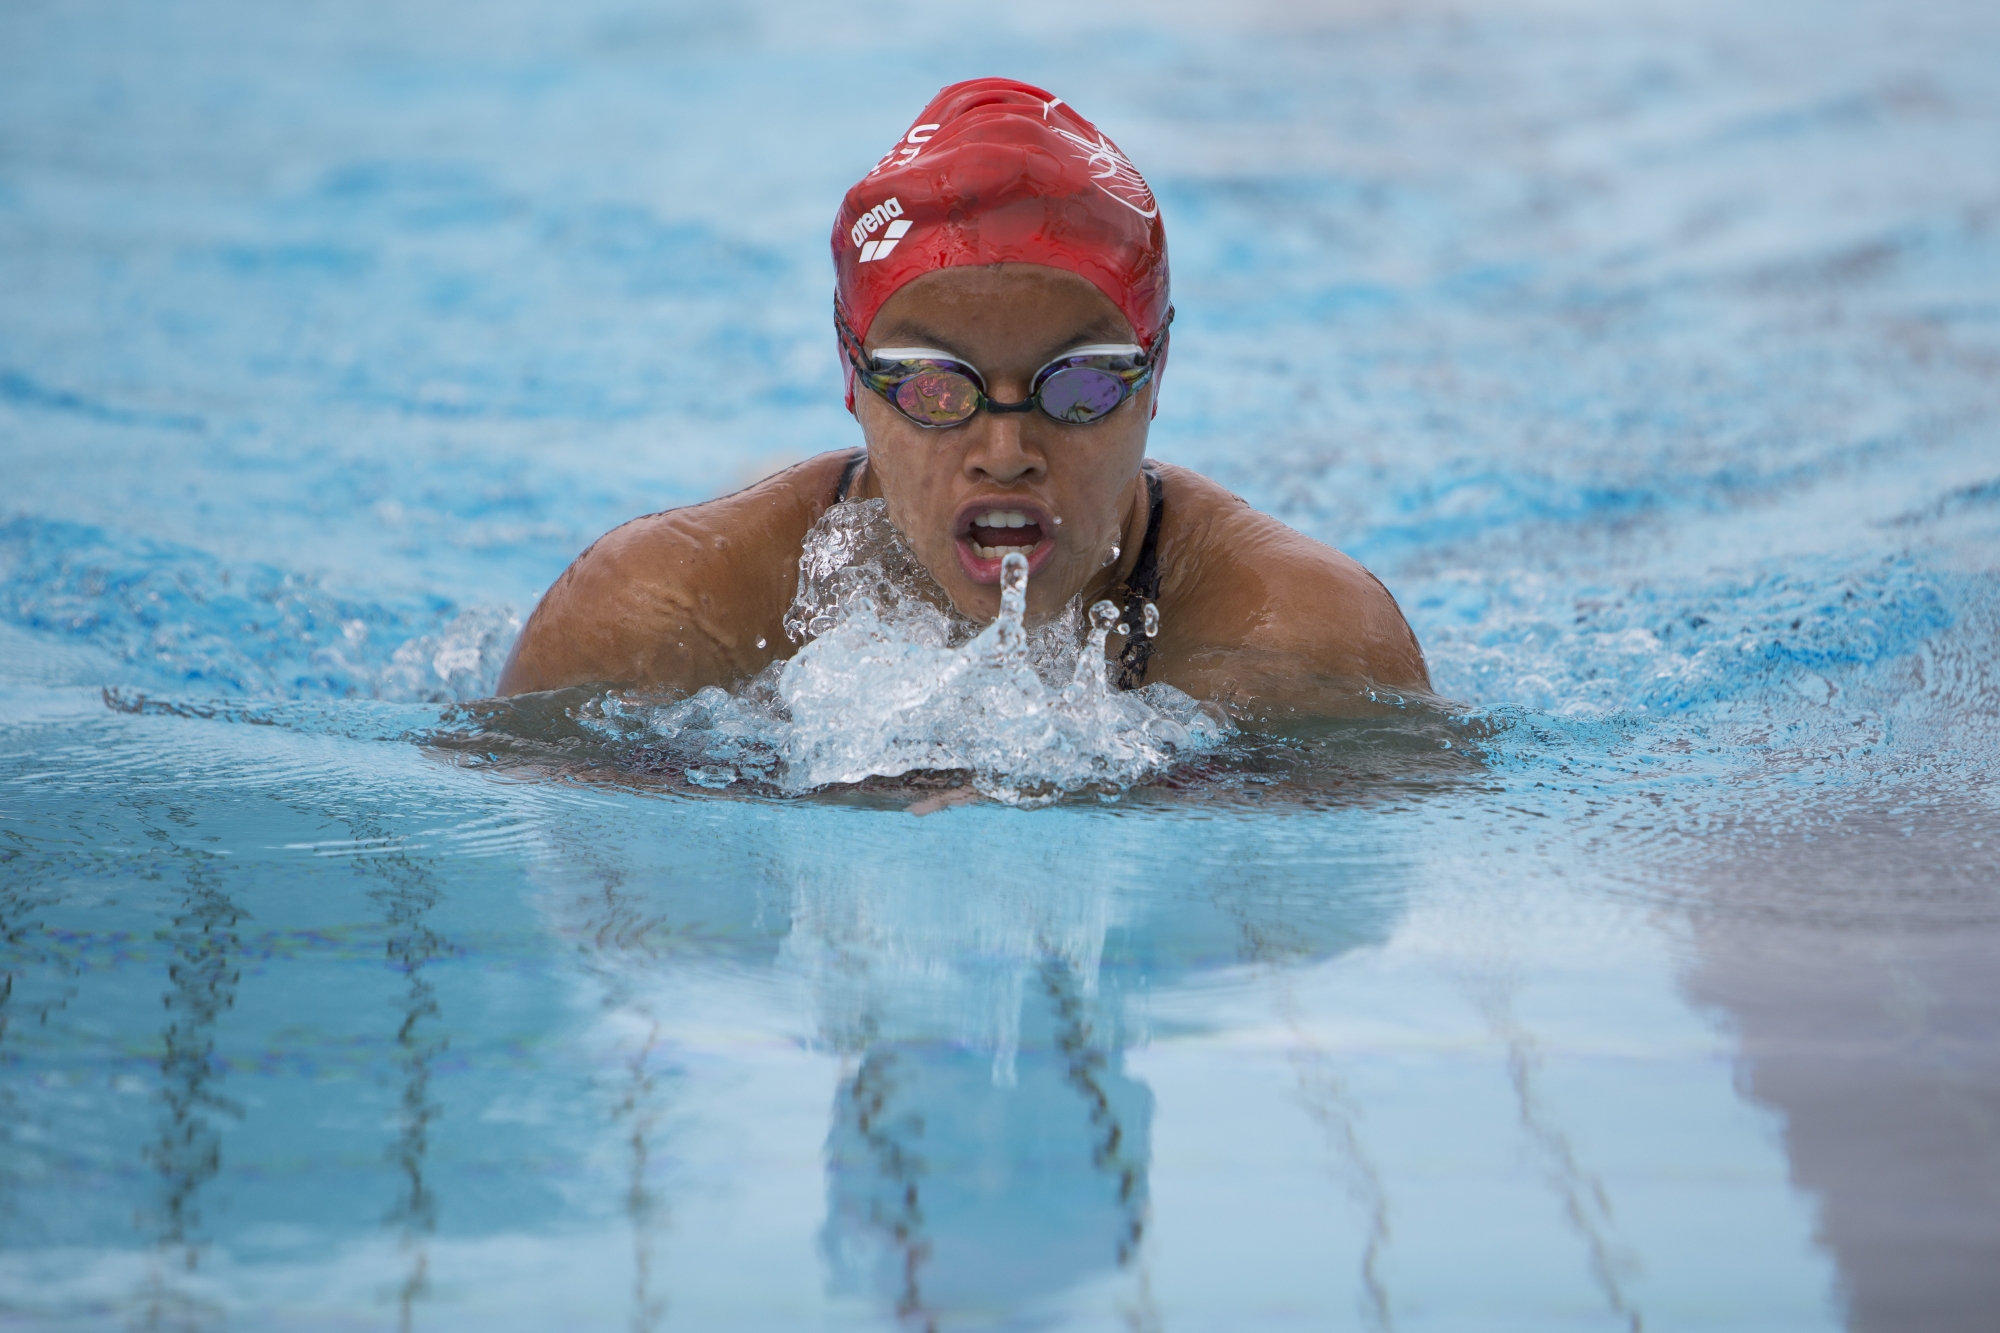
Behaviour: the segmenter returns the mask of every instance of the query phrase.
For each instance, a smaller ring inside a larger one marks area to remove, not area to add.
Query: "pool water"
[[[1370,3],[1149,7],[445,2],[332,6],[15,0],[0,18],[0,1324],[38,1329],[1988,1329],[2000,1294],[2000,560],[2000,10],[1976,3]],[[727,710],[669,719],[618,698],[485,703],[521,614],[599,531],[852,442],[829,328],[826,232],[837,197],[940,84],[996,71],[1042,83],[1084,108],[1148,172],[1169,223],[1180,319],[1152,447],[1369,564],[1402,601],[1448,707],[1219,739],[1036,803],[951,772],[796,785],[716,761]]]

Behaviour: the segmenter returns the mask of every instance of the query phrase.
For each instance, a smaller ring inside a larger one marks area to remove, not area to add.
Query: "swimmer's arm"
[[[1165,617],[1148,680],[1164,680],[1199,699],[1213,699],[1241,715],[1264,718],[1356,715],[1380,710],[1368,694],[1429,695],[1429,677],[1418,641],[1388,590],[1357,562],[1205,483],[1228,501],[1199,507],[1174,545],[1179,551],[1168,570],[1182,570],[1182,587],[1167,586],[1163,600],[1180,608]]]
[[[846,456],[832,453],[806,462],[728,497],[635,520],[606,535],[584,552],[544,595],[517,641],[499,682],[498,693],[508,695],[590,684],[609,684],[651,692],[690,693],[709,685],[729,685],[745,679],[791,649],[781,623],[796,586],[798,556],[805,533],[830,501]]]

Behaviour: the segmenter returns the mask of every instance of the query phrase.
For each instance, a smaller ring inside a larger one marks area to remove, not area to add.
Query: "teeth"
[[[974,517],[970,526],[975,530],[994,531],[1025,528],[1033,522],[1024,511],[995,509],[982,512]],[[968,533],[969,543],[975,555],[982,559],[997,560],[1011,553],[1028,554],[1041,544],[1039,538],[1031,542],[1024,538],[1017,543],[1004,543],[990,547],[971,539]]]
[[[990,547],[971,542],[973,550],[978,557],[984,559],[999,559],[1008,554],[1018,553],[1026,555],[1041,543],[1026,547],[1018,546]]]

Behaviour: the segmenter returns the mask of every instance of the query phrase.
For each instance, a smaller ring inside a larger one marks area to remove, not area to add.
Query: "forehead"
[[[923,275],[898,290],[881,308],[866,338],[871,347],[918,342],[986,361],[1031,360],[1086,341],[1134,342],[1131,325],[1110,299],[1091,282],[1066,270],[1031,264],[999,264],[942,269]]]

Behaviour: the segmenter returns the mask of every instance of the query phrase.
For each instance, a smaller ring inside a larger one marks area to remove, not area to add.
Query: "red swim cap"
[[[876,315],[894,291],[925,273],[952,266],[1018,262],[1048,265],[1073,272],[1095,284],[1129,320],[1140,344],[1150,346],[1169,316],[1169,279],[1165,238],[1157,201],[1137,169],[1108,138],[1052,94],[1007,78],[983,78],[948,86],[922,111],[895,147],[846,195],[832,234],[838,302],[855,333],[864,339]]]

